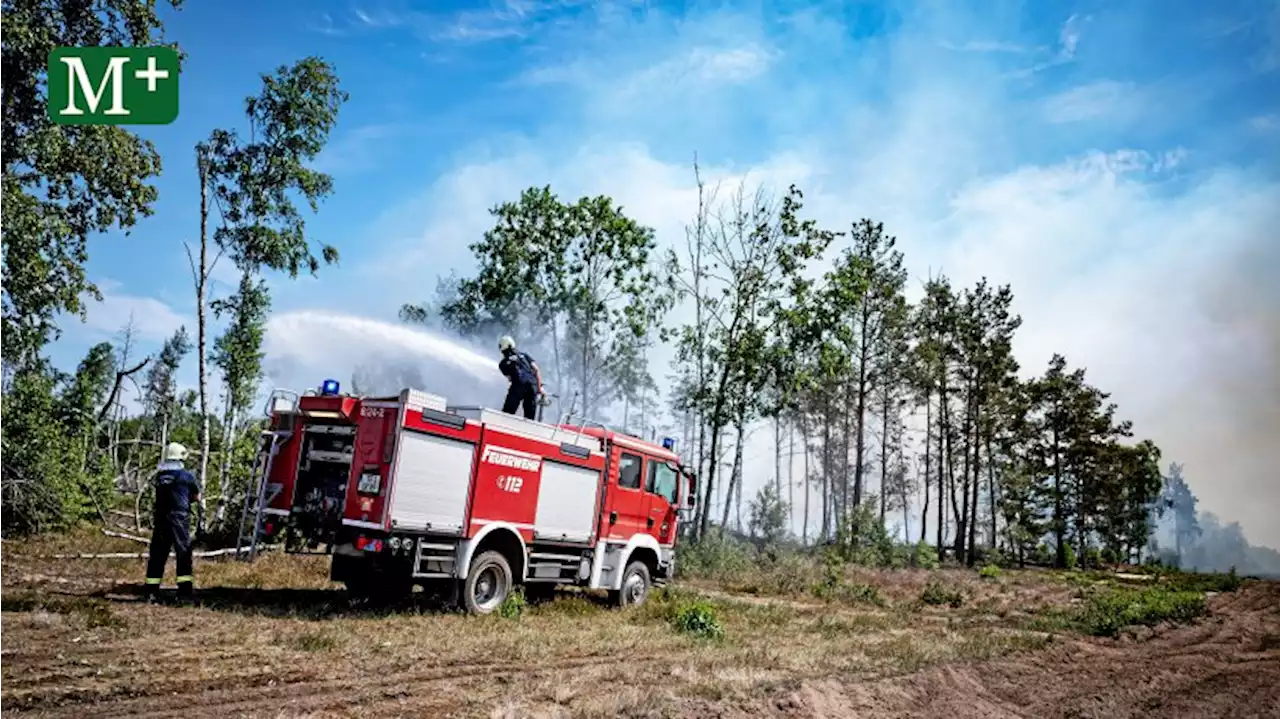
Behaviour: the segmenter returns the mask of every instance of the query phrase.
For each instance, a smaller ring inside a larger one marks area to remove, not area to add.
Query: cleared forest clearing
[[[54,553],[131,549],[112,540],[81,538],[3,545],[3,700],[5,713],[24,716],[381,716],[756,716],[829,717],[852,716],[1276,716],[1280,705],[1280,582],[1246,581],[1234,591],[1209,592],[1198,617],[1172,615],[1174,620],[1117,632],[1118,638],[1090,637],[1094,589],[1121,582],[1141,587],[1146,577],[1129,581],[1044,571],[1007,572],[987,579],[967,570],[865,570],[849,567],[823,591],[791,591],[786,582],[704,581],[676,584],[639,609],[619,612],[585,596],[565,594],[548,603],[512,608],[508,615],[473,618],[413,604],[391,608],[354,607],[326,577],[324,560],[269,554],[252,564],[220,559],[199,563],[200,606],[140,602],[140,560],[47,560]]]

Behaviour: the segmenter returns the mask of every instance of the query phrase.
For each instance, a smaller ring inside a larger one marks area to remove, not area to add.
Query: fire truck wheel
[[[513,585],[511,568],[505,557],[498,551],[486,551],[473,560],[463,587],[464,602],[468,612],[474,614],[487,614],[496,610],[505,600],[511,591]]]
[[[648,594],[652,583],[647,565],[641,561],[633,561],[627,567],[622,579],[621,590],[615,593],[616,597],[615,601],[620,607],[633,606],[643,604]]]

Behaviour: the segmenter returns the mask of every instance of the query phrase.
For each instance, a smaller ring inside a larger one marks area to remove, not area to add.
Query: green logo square
[[[176,49],[168,47],[65,47],[52,49],[48,58],[47,92],[49,117],[57,124],[140,125],[169,124],[177,118],[179,105],[179,58]]]

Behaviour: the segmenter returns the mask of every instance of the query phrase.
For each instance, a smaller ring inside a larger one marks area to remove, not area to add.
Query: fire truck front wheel
[[[611,592],[613,600],[617,605],[623,607],[643,604],[651,587],[651,579],[648,566],[643,561],[633,561],[628,565],[622,578],[621,589],[615,592]]]
[[[513,589],[513,574],[508,561],[499,551],[486,551],[475,558],[472,562],[463,586],[463,597],[466,609],[471,614],[488,614],[499,608]]]

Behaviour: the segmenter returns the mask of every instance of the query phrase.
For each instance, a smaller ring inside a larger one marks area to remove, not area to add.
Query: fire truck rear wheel
[[[651,579],[648,567],[643,561],[633,561],[627,567],[622,578],[621,589],[614,593],[614,600],[620,607],[634,606],[643,604],[648,595],[651,585]]]
[[[513,574],[507,559],[498,551],[486,551],[473,560],[463,587],[463,597],[466,609],[471,614],[488,614],[498,609],[510,593],[513,586]]]

